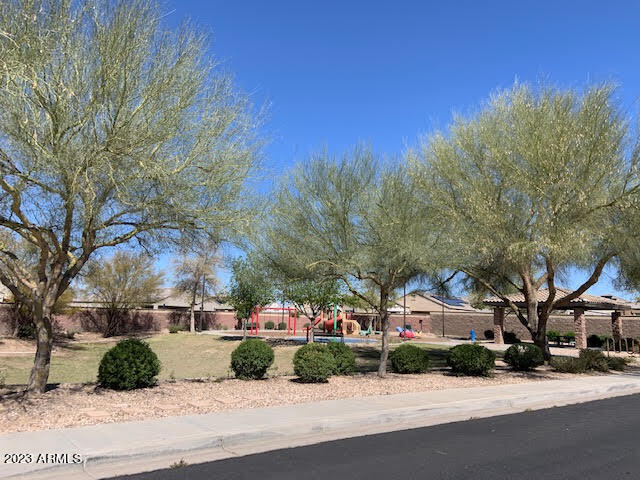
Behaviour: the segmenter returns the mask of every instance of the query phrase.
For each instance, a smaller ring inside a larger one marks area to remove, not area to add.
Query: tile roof
[[[635,303],[626,300],[611,296],[600,296],[584,293],[570,302],[566,308],[569,309],[578,307],[608,309],[613,310],[625,310],[638,307]],[[519,292],[505,296],[519,307],[525,303],[524,295]],[[484,303],[490,306],[506,306],[505,302],[496,295],[485,300]],[[536,292],[536,298],[539,303],[543,303],[547,301],[549,293],[548,289],[541,289]],[[556,288],[556,300],[572,292],[572,290],[561,288]]]

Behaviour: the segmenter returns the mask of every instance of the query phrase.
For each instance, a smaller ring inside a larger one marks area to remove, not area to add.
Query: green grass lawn
[[[156,353],[162,363],[160,379],[203,378],[216,378],[232,376],[229,366],[231,352],[238,346],[239,340],[207,335],[197,335],[185,333],[156,335],[145,339]],[[99,363],[103,354],[116,343],[72,343],[58,348],[52,357],[49,382],[54,383],[76,383],[95,382]],[[33,356],[8,357],[4,356],[0,358],[0,369],[4,374],[6,384],[26,384],[33,361]],[[275,346],[275,362],[269,371],[269,375],[293,375],[292,358],[298,346]],[[366,345],[353,346],[356,356],[359,372],[377,371],[379,355],[379,347]],[[424,344],[416,344],[430,351],[432,369],[445,365],[447,348]]]

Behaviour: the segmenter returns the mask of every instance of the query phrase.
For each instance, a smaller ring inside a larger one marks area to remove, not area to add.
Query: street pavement
[[[298,480],[389,480],[393,479],[520,480],[556,479],[561,480],[640,479],[640,395],[630,395],[587,403],[367,436],[269,452],[115,478],[131,480],[227,480],[257,479]]]

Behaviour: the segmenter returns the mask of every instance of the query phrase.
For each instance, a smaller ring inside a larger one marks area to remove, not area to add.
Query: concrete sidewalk
[[[640,393],[640,376],[632,374],[586,376],[578,379],[543,381],[485,387],[466,388],[327,401],[278,407],[232,411],[203,415],[195,415],[134,422],[106,424],[66,429],[0,435],[0,452],[3,461],[0,471],[1,478],[53,478],[78,479],[99,478],[164,468],[183,459],[190,464],[343,438],[426,426],[450,422],[571,404],[624,395]],[[7,462],[6,454],[23,455],[9,458],[23,463]]]

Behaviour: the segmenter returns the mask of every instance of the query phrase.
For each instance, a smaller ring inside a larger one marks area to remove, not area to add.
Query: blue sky
[[[166,21],[174,24],[187,17],[213,33],[212,53],[222,62],[222,67],[234,73],[238,87],[251,94],[255,104],[271,104],[265,132],[272,139],[265,151],[265,183],[322,146],[338,152],[362,140],[381,153],[396,154],[415,142],[420,134],[446,127],[453,112],[470,112],[494,90],[509,86],[516,80],[580,87],[587,82],[610,80],[620,84],[619,97],[625,108],[635,117],[640,96],[640,67],[638,51],[640,44],[640,2],[465,1],[437,2],[400,1],[388,2],[362,1],[228,1],[168,0]],[[607,275],[589,292],[598,293],[613,292]],[[574,284],[580,280],[580,273],[573,273],[569,283]]]

